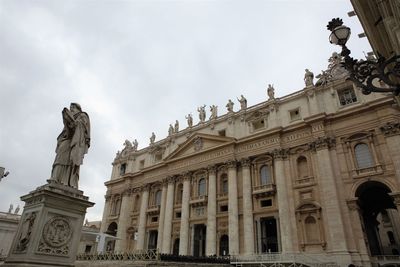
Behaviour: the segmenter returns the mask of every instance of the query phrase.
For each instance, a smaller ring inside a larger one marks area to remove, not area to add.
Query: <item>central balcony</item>
[[[274,184],[264,184],[266,185],[261,185],[253,186],[253,192],[252,194],[257,198],[259,198],[267,196],[274,196],[276,193],[276,185]]]
[[[204,196],[199,196],[191,197],[190,204],[195,207],[199,206],[203,206],[207,205],[207,201],[208,199],[206,195],[202,195]]]
[[[159,214],[160,210],[160,206],[158,205],[151,205],[153,206],[149,206],[147,210],[147,213],[150,215],[154,215]]]

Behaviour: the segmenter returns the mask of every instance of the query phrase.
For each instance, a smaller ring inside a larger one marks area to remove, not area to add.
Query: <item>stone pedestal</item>
[[[26,195],[21,197],[25,204],[20,223],[8,256],[3,266],[7,267],[32,266],[74,266],[84,218],[87,208],[91,207],[95,204],[88,201],[88,197],[84,196],[82,191],[67,186],[51,183],[40,187]]]

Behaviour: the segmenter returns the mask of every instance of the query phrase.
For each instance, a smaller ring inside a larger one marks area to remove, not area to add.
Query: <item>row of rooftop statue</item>
[[[331,81],[336,79],[343,78],[347,73],[347,72],[340,63],[342,62],[342,56],[336,52],[333,52],[331,57],[328,60],[328,69],[322,72],[315,77],[318,79],[314,86],[314,73],[309,70],[310,69],[305,69],[304,80],[305,88],[310,88],[316,86],[325,85]],[[205,111],[206,104],[197,108],[199,119],[199,124],[204,123],[206,119],[206,109]],[[179,123],[176,119],[175,125],[169,124],[168,135],[171,136],[179,132]],[[212,121],[218,117],[218,106],[214,105],[210,105],[210,115],[209,120]],[[275,100],[275,90],[273,85],[269,84],[267,89],[268,101]],[[136,139],[132,142],[126,140],[124,144],[125,148],[130,149],[137,151],[138,143]],[[241,97],[236,99],[240,102],[240,111],[243,111],[247,109],[247,100],[242,94]],[[234,113],[233,109],[234,103],[230,98],[226,106],[228,115]],[[193,118],[191,113],[185,116],[189,128],[193,127]],[[156,137],[153,131],[150,140],[150,145],[154,144]]]

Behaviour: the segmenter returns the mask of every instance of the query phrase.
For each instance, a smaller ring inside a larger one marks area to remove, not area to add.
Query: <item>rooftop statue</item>
[[[152,134],[150,138],[150,145],[154,144],[156,136],[155,135],[153,131]]]
[[[210,120],[218,118],[217,117],[217,112],[218,106],[214,105],[210,106],[210,108],[211,115],[210,116]]]
[[[188,127],[190,127],[190,129],[193,125],[193,119],[191,114],[189,114],[186,116],[185,117],[187,120]]]
[[[133,142],[132,146],[133,150],[133,151],[137,151],[138,147],[138,142],[136,138]]]
[[[57,139],[56,156],[52,168],[51,179],[61,184],[78,189],[79,174],[80,166],[83,162],[84,155],[87,153],[90,146],[90,122],[88,114],[86,112],[82,112],[81,106],[76,103],[71,103],[70,109],[64,108],[62,111],[62,115],[64,127]]]
[[[314,74],[309,69],[305,69],[305,73],[304,80],[306,86],[314,86],[313,80],[314,78]]]
[[[123,144],[125,147],[125,149],[129,149],[132,148],[132,144],[129,140],[125,140],[124,144]]]
[[[247,107],[247,100],[242,94],[240,99],[238,98],[237,98],[240,103],[241,109],[241,110],[245,110]]]
[[[169,136],[173,135],[174,131],[174,126],[173,128],[172,124],[169,125],[168,134]]]
[[[205,109],[206,105],[205,105],[198,107],[197,112],[198,110],[199,114],[200,123],[203,123],[204,122],[206,118],[206,114]]]
[[[274,94],[274,90],[275,90],[273,86],[274,85],[269,84],[268,87],[267,92],[269,99],[267,100],[273,100],[275,99]]]
[[[176,120],[174,129],[175,133],[178,133],[179,131],[179,122],[180,121]]]
[[[228,113],[232,113],[233,112],[233,108],[234,104],[231,100],[232,99],[229,99],[227,104],[226,105],[226,106]]]

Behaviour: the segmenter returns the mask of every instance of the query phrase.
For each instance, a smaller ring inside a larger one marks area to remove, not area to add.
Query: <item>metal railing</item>
[[[289,265],[295,267],[303,266],[318,267],[338,267],[339,265],[328,258],[318,254],[314,257],[309,254],[301,253],[265,253],[267,254],[246,255],[240,256],[236,256],[231,258],[231,264],[238,266],[244,266],[250,264],[274,266],[287,266]]]
[[[145,250],[130,252],[115,252],[93,253],[87,253],[77,254],[77,261],[160,261],[160,255],[159,250],[155,249],[153,250]]]

